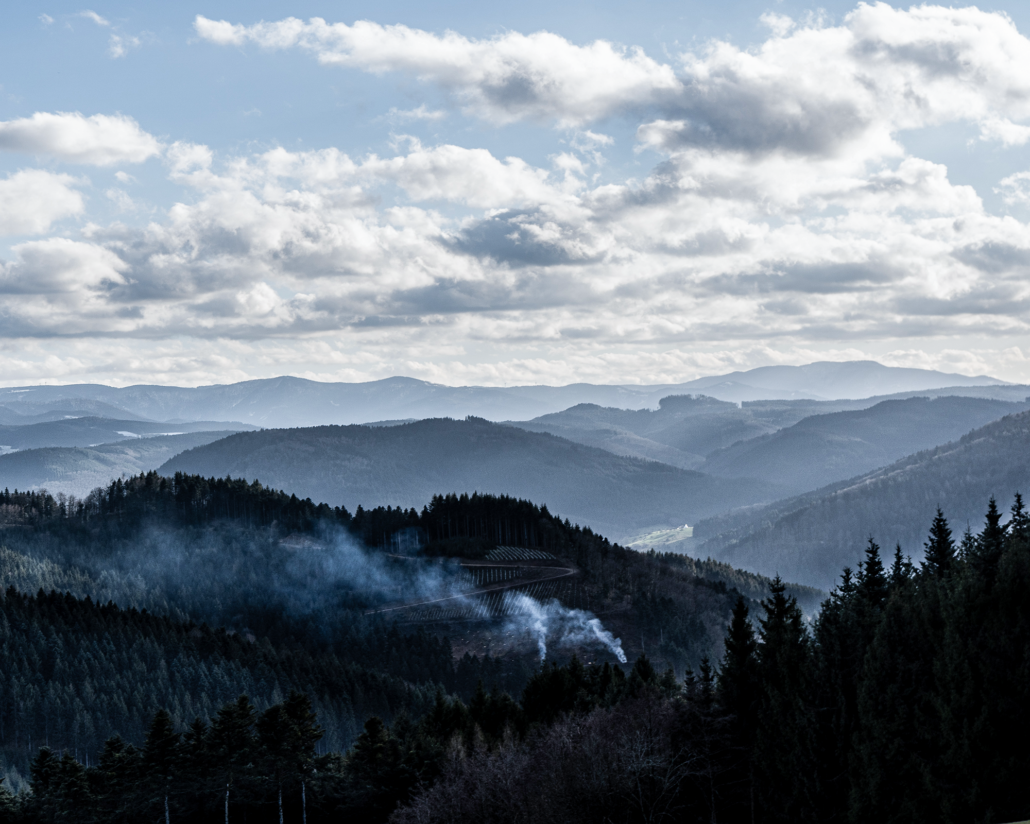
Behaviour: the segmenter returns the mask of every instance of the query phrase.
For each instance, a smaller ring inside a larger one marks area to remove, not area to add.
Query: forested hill
[[[0,599],[0,679],[27,672],[22,694],[38,702],[29,713],[19,701],[3,701],[0,735],[18,740],[17,754],[32,750],[31,791],[16,799],[0,786],[0,819],[21,824],[184,821],[196,822],[418,824],[557,822],[568,824],[725,821],[770,824],[847,821],[907,824],[1020,821],[1030,815],[1026,783],[1030,726],[1030,601],[1030,517],[1017,495],[1007,524],[993,499],[988,503],[984,529],[957,542],[939,512],[927,529],[927,560],[915,567],[897,551],[890,560],[870,541],[855,573],[847,569],[816,620],[807,625],[796,602],[778,582],[759,606],[736,600],[722,655],[679,678],[641,655],[629,670],[578,660],[543,666],[510,694],[480,686],[462,699],[438,692],[427,702],[395,678],[381,678],[321,657],[59,595],[26,597],[10,591]],[[173,702],[172,709],[241,685],[240,677],[260,697],[229,699],[211,719],[182,724],[164,707],[153,711],[139,747],[113,736],[97,752],[38,745],[40,733],[84,743],[91,734],[89,709],[99,703],[120,726],[144,700]],[[367,707],[407,703],[421,716],[371,717],[346,755],[325,750],[327,707],[311,704],[310,695],[364,696]],[[405,659],[405,638],[387,636],[390,662]],[[94,684],[89,704],[61,685]],[[307,693],[279,693],[300,677]]]
[[[0,456],[0,486],[12,489],[41,489],[84,497],[99,486],[105,486],[114,478],[137,475],[154,469],[183,450],[210,443],[232,434],[236,430],[224,431],[204,431],[187,434],[159,436],[131,439],[89,447],[57,447],[25,449]]]
[[[435,419],[391,427],[335,426],[242,433],[180,454],[161,467],[160,472],[242,477],[262,482],[316,500],[355,509],[359,505],[420,506],[440,491],[495,493],[530,499],[576,522],[618,538],[644,528],[681,525],[736,506],[780,498],[778,487],[765,481],[722,480],[662,464],[627,458],[555,437],[472,418],[462,421]]]
[[[842,566],[855,566],[870,535],[886,547],[901,543],[903,550],[917,559],[922,555],[924,537],[919,525],[931,520],[938,505],[957,528],[978,530],[983,517],[980,502],[994,495],[1003,503],[1016,491],[1030,488],[1030,412],[1022,412],[981,427],[948,444],[914,454],[884,468],[771,506],[734,513],[700,522],[693,533],[700,543],[695,552],[768,575],[780,574],[787,578],[823,588],[831,587]]]
[[[629,551],[528,501],[492,496],[434,496],[422,509],[362,508],[353,513],[240,480],[149,474],[112,483],[81,500],[38,493],[0,492],[0,591],[8,590],[0,605],[0,774],[25,777],[29,758],[41,743],[94,759],[103,741],[116,733],[138,746],[153,711],[164,706],[180,730],[197,716],[209,719],[220,705],[245,691],[261,711],[296,689],[310,696],[326,732],[325,747],[347,748],[372,713],[389,721],[401,710],[418,717],[439,690],[470,698],[478,682],[517,694],[539,661],[535,642],[527,635],[528,651],[497,657],[469,650],[464,624],[391,625],[368,609],[426,585],[424,578],[460,573],[453,556],[480,558],[498,543],[548,552],[577,570],[575,596],[603,616],[605,627],[626,638],[625,650],[635,656],[645,648],[658,663],[682,670],[716,654],[738,590],[755,602],[769,593],[770,581],[717,564]],[[800,588],[794,590],[813,610],[821,593]],[[396,553],[420,547],[420,555],[397,558]],[[516,631],[508,618],[504,638]]]
[[[744,477],[780,482],[790,487],[793,495],[820,488],[828,484],[885,466],[914,453],[953,441],[971,430],[1011,414],[1028,410],[1030,403],[1013,403],[983,398],[943,397],[885,401],[867,409],[813,415],[775,433],[739,442],[710,454],[699,470],[721,477]]]

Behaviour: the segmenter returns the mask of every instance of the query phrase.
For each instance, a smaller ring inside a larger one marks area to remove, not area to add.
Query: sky
[[[75,383],[202,385],[290,374],[318,380],[361,381],[404,375],[447,384],[667,383],[765,365],[860,359],[1030,382],[1030,4],[959,6],[781,2],[523,2],[508,5],[461,2],[201,2],[194,4],[25,2],[5,7],[0,46],[0,385]]]

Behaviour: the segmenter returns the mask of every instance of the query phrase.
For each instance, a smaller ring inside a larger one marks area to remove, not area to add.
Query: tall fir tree
[[[952,536],[952,532],[939,505],[936,510],[936,514],[931,526],[928,539],[924,544],[925,554],[922,569],[925,574],[940,578],[949,574],[955,562],[956,549]]]

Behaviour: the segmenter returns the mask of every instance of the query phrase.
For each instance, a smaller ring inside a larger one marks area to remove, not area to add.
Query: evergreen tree
[[[149,816],[155,819],[162,815],[166,824],[170,823],[170,805],[169,798],[173,788],[173,783],[179,758],[179,735],[175,732],[170,715],[165,709],[159,709],[155,714],[148,732],[142,755],[143,779],[141,789],[145,794],[143,806]]]
[[[1011,517],[1007,526],[1009,536],[1014,540],[1022,542],[1030,542],[1030,513],[1027,512],[1021,494],[1016,491],[1014,501],[1011,511]]]
[[[937,507],[936,514],[931,526],[928,540],[925,544],[925,555],[922,567],[925,574],[937,577],[945,577],[951,570],[955,561],[956,548],[952,537],[952,533],[940,507]]]
[[[255,718],[255,710],[248,697],[242,694],[235,703],[228,704],[220,709],[207,734],[207,742],[219,787],[224,789],[224,815],[226,824],[229,822],[230,797],[234,791],[239,800],[246,800],[250,788],[249,781],[253,774],[255,755],[252,729]]]
[[[811,782],[816,773],[814,761],[814,721],[811,702],[811,645],[802,614],[793,596],[786,596],[786,587],[777,575],[771,586],[771,597],[761,602],[767,614],[760,621],[758,659],[760,682],[759,704],[754,757],[758,782],[759,807],[766,821],[798,822],[811,820],[814,814],[812,800],[814,789]]]

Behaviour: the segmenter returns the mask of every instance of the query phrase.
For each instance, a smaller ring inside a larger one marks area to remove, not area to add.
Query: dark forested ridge
[[[156,709],[138,745],[110,738],[88,766],[73,752],[37,749],[29,770],[32,793],[13,798],[0,792],[0,812],[20,824],[154,820],[241,821],[478,822],[779,822],[832,821],[922,822],[1015,821],[1030,815],[1025,783],[1030,764],[1025,742],[1030,732],[1030,612],[1030,519],[1018,495],[1006,523],[992,498],[983,529],[957,542],[939,510],[927,533],[925,561],[917,568],[899,551],[886,561],[872,540],[856,570],[847,570],[809,628],[796,602],[778,582],[759,606],[737,599],[723,652],[680,677],[640,656],[630,669],[578,661],[543,666],[512,696],[480,686],[462,700],[437,692],[418,719],[404,712],[388,724],[372,716],[346,755],[324,751],[321,718],[303,693],[291,692],[257,706],[245,695],[225,702],[207,723],[176,724],[170,713]],[[105,626],[107,637],[125,620],[151,626],[154,637],[182,632],[173,623],[55,595],[27,598],[10,592],[2,602],[5,629],[45,613],[55,625]],[[262,655],[270,666],[278,660],[269,647],[200,629],[190,654],[216,656]]]
[[[830,587],[840,568],[860,560],[866,538],[875,534],[889,547],[900,542],[905,551],[919,558],[923,547],[920,524],[929,521],[940,505],[962,529],[980,519],[978,502],[994,496],[1003,501],[1016,490],[1030,490],[1030,411],[1011,415],[972,431],[951,443],[911,455],[884,468],[804,495],[762,507],[728,513],[697,524],[694,534],[699,545],[694,552],[767,575],[782,574],[785,578],[824,588]]]
[[[15,789],[26,786],[28,762],[41,744],[95,766],[111,734],[139,748],[154,711],[163,706],[177,730],[216,716],[219,707],[245,692],[261,713],[296,690],[309,697],[324,729],[319,752],[347,749],[371,714],[390,722],[399,713],[418,719],[441,692],[470,699],[478,683],[517,695],[539,663],[535,645],[527,638],[527,653],[505,647],[490,655],[489,638],[502,624],[472,626],[487,649],[476,648],[465,624],[392,623],[368,610],[422,585],[419,570],[457,570],[455,558],[480,559],[497,544],[546,552],[576,570],[576,604],[588,604],[634,655],[643,651],[679,671],[717,653],[738,590],[755,601],[769,592],[769,581],[716,563],[629,551],[528,501],[484,495],[436,496],[421,510],[381,507],[348,512],[240,480],[149,474],[116,481],[82,499],[37,492],[0,491],[0,581],[8,592],[0,601],[0,768]],[[813,609],[819,593],[799,587],[796,592]]]
[[[617,537],[658,525],[679,525],[736,506],[780,497],[777,486],[762,481],[722,480],[661,464],[627,458],[548,435],[479,420],[436,419],[389,427],[334,426],[242,433],[180,454],[161,467],[159,471],[222,476],[228,474],[262,482],[308,497],[353,509],[360,505],[420,506],[441,490],[503,494],[531,499],[572,520]]]

